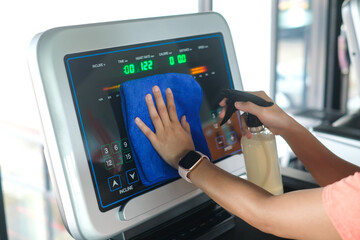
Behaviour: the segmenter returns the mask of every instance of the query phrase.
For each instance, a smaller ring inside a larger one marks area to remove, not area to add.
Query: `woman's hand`
[[[155,149],[159,154],[168,164],[177,169],[179,160],[186,155],[190,151],[195,149],[190,130],[190,126],[185,116],[181,116],[181,123],[179,122],[174,101],[173,94],[170,88],[166,89],[166,97],[167,107],[165,104],[162,95],[158,86],[154,86],[152,90],[156,103],[156,107],[155,107],[151,94],[147,94],[145,97],[146,102],[151,119],[155,129],[154,133],[139,117],[135,118],[135,122],[144,134],[149,140]]]
[[[282,135],[294,121],[290,116],[286,114],[283,110],[274,103],[274,105],[270,107],[262,107],[255,104],[251,102],[235,102],[234,106],[236,109],[253,114],[259,118],[259,120],[275,134]],[[251,133],[248,129],[245,118],[244,112],[241,116],[241,126],[242,134],[248,136],[246,137],[251,138]],[[219,115],[220,119],[224,117],[226,109],[226,97],[218,104],[223,108]],[[273,102],[273,100],[262,91],[258,92],[249,92],[264,99]]]

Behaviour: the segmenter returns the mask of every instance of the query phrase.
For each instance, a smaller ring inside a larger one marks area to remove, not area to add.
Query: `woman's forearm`
[[[250,224],[259,228],[264,227],[263,217],[259,216],[261,208],[258,207],[262,205],[261,202],[267,198],[272,196],[271,194],[259,187],[245,180],[231,174],[217,167],[211,163],[204,160],[197,168],[190,173],[189,177],[195,185],[201,189],[211,198],[223,207],[238,216],[239,216]]]
[[[360,168],[340,158],[331,152],[306,129],[294,120],[293,120],[286,130],[281,133],[281,135],[289,145],[295,154],[302,162],[315,179],[319,185],[324,186],[339,180],[356,172],[356,171],[360,171]]]
[[[262,107],[250,102],[236,102],[235,106],[238,110],[256,115],[264,125],[268,127],[274,134],[282,136],[288,143],[298,158],[303,162],[305,166],[314,177],[318,183],[322,186],[332,183],[358,171],[360,171],[360,168],[350,163],[343,160],[332,153],[324,146],[306,129],[298,123],[285,112],[275,104],[271,107]],[[244,113],[242,114],[241,119],[243,135],[252,137],[249,129],[248,131]],[[268,101],[273,101],[263,92],[254,92],[252,93]],[[224,99],[220,102],[220,106],[224,107],[219,116],[224,118],[226,103],[226,99]]]
[[[207,161],[202,161],[189,175],[190,180],[211,198],[228,211],[234,214],[261,231],[292,239],[337,239],[339,238],[335,230],[327,216],[323,207],[321,197],[322,189],[317,189],[288,193],[278,196],[274,196],[261,188],[239,177],[230,174]]]

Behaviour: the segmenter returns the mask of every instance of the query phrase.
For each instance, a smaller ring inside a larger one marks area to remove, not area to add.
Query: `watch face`
[[[202,156],[198,153],[194,151],[190,151],[185,157],[180,160],[179,165],[185,169],[190,169]]]

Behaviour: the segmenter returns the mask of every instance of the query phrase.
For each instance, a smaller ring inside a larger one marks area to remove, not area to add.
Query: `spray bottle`
[[[241,143],[244,156],[248,180],[253,183],[261,187],[274,195],[278,195],[283,193],[283,186],[279,166],[275,137],[263,124],[256,116],[246,113],[246,120],[248,127],[252,134],[252,136],[249,140],[246,136],[242,136]],[[274,104],[254,95],[241,91],[227,89],[222,91],[221,96],[227,98],[227,111],[221,125],[227,121],[236,110],[234,103],[237,101],[245,102],[250,101],[260,106],[267,107],[271,106]]]

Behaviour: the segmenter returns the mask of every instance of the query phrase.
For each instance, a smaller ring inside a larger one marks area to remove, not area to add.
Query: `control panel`
[[[84,144],[86,150],[94,187],[97,193],[99,206],[103,212],[120,204],[130,198],[152,189],[165,182],[158,183],[148,187],[143,186],[137,172],[138,167],[133,160],[133,155],[125,127],[122,112],[119,88],[122,83],[128,81],[135,81],[140,78],[152,75],[172,72],[190,74],[199,83],[203,90],[203,101],[200,114],[203,130],[206,139],[212,156],[212,160],[215,161],[230,155],[240,152],[240,131],[239,116],[235,114],[224,126],[220,127],[218,115],[220,111],[218,95],[221,89],[233,88],[233,84],[222,34],[218,33],[147,43],[115,48],[66,55],[64,60],[72,93]],[[146,96],[137,96],[141,99]]]

